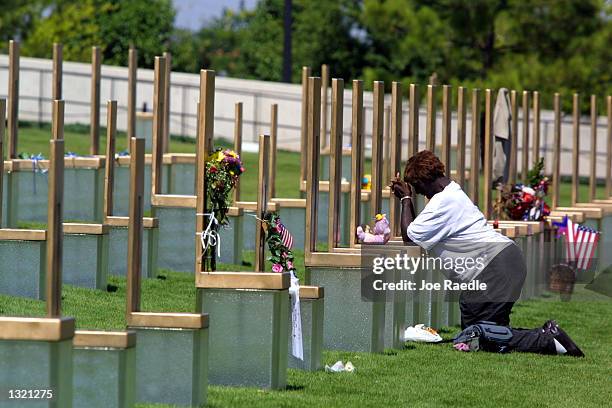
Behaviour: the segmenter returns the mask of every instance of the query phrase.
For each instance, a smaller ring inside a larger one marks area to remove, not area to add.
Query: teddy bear
[[[370,227],[366,225],[364,229],[361,225],[357,227],[357,237],[360,243],[369,244],[385,244],[389,241],[391,232],[389,225],[389,222],[386,217],[386,214],[377,214],[375,218],[376,220],[373,230],[370,230]]]

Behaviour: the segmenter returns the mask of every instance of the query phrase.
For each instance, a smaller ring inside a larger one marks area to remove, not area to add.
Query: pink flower
[[[217,168],[215,166],[211,166],[210,171],[211,173],[215,173],[217,172]]]
[[[287,261],[287,268],[290,270],[294,269],[293,263],[291,261]]]
[[[283,269],[282,265],[278,264],[274,264],[272,267],[272,271],[276,273],[279,273],[283,271]]]

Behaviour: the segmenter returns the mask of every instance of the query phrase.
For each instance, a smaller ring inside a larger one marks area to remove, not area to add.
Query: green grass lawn
[[[355,373],[330,374],[322,372],[311,373],[289,370],[288,389],[283,391],[264,391],[251,388],[209,387],[209,405],[215,407],[316,407],[408,406],[427,407],[450,406],[507,407],[514,406],[597,407],[608,406],[612,395],[612,303],[604,298],[585,294],[584,299],[576,298],[571,302],[561,302],[553,296],[517,304],[513,316],[514,327],[537,327],[550,318],[556,318],[582,348],[588,357],[583,359],[515,353],[510,355],[500,355],[485,353],[465,353],[454,351],[449,344],[435,345],[408,344],[403,350],[377,354],[346,352],[324,352],[324,362],[331,365],[338,360],[350,360],[358,368]],[[63,314],[76,317],[78,328],[121,329],[125,328],[125,278],[111,277],[110,284],[117,288],[114,292],[96,291],[64,285]],[[192,275],[162,270],[160,278],[143,280],[142,301],[143,311],[191,312],[195,306],[195,294]],[[0,295],[0,314],[17,315],[44,315],[44,302],[14,298]],[[450,338],[457,328],[443,328],[443,335]],[[154,407],[143,404],[138,407]]]
[[[571,302],[562,302],[552,295],[516,305],[513,321],[514,327],[537,327],[550,318],[556,318],[582,348],[588,357],[583,359],[515,353],[508,355],[456,352],[449,344],[437,345],[408,344],[403,350],[377,354],[345,352],[324,352],[324,362],[331,365],[338,360],[351,360],[357,368],[355,373],[330,374],[323,372],[311,373],[289,370],[287,391],[265,391],[251,388],[209,387],[209,405],[213,407],[388,407],[439,407],[515,407],[519,406],[556,407],[594,407],[609,406],[612,395],[612,305],[610,299],[580,292]],[[109,291],[99,291],[63,285],[63,314],[77,318],[77,328],[125,329],[125,278],[109,277]],[[195,306],[194,275],[163,270],[156,277],[142,281],[142,311],[194,312]],[[298,184],[300,157],[299,153],[279,152],[277,175],[278,197],[299,197]],[[44,316],[44,302],[0,295],[0,315]],[[47,154],[49,128],[23,127],[20,131],[20,151]],[[246,152],[243,157],[248,169],[242,180],[244,199],[255,199],[257,156]],[[88,137],[83,131],[87,128],[69,127],[66,132],[66,150],[87,155]],[[195,147],[191,142],[172,139],[171,150],[177,152],[193,152]],[[563,183],[561,187],[562,204],[569,204],[570,183]],[[303,275],[303,252],[295,251],[298,274]],[[221,265],[222,270],[250,270],[253,266]],[[457,328],[442,328],[442,334],[447,338],[456,332]],[[125,148],[125,134],[118,137],[118,150]],[[252,262],[253,252],[245,252],[245,261]],[[580,193],[586,198],[587,186],[583,185]],[[154,406],[140,404],[141,408]]]

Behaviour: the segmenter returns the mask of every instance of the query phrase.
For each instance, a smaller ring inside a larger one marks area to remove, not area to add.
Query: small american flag
[[[289,249],[291,249],[293,245],[293,238],[289,231],[288,230],[282,223],[278,218],[277,227],[278,227],[281,238],[283,245]]]
[[[558,227],[558,231],[565,236],[566,252],[566,261],[575,263],[577,269],[588,270],[591,266],[599,238],[600,233],[593,229],[573,222],[566,216],[562,223],[555,223]]]

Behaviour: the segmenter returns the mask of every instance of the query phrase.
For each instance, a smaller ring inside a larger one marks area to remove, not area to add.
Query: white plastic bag
[[[412,326],[407,328],[404,333],[404,341],[425,342],[434,343],[439,342],[443,340],[441,336],[433,329],[422,324],[418,324],[413,327]]]
[[[341,372],[349,372],[351,373],[355,371],[355,366],[354,368],[353,364],[349,361],[348,360],[345,366],[342,361],[338,361],[333,365],[331,367],[328,365],[325,366],[325,371],[328,372],[336,373]]]

